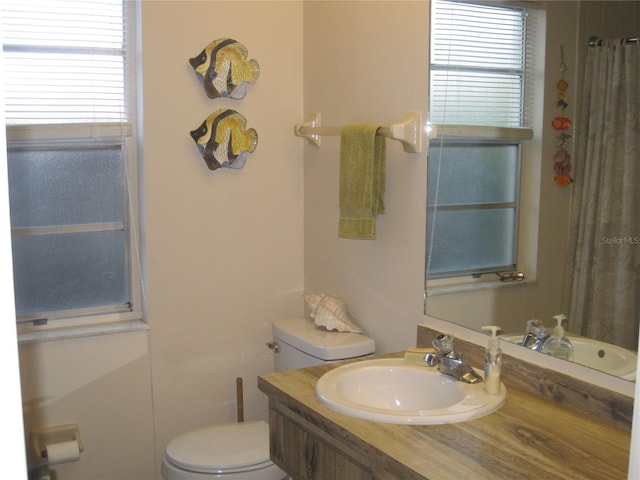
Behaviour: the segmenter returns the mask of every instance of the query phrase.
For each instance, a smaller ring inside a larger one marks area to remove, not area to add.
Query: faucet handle
[[[433,367],[437,365],[438,363],[438,355],[436,352],[432,351],[426,353],[423,360],[428,366]]]
[[[433,346],[441,356],[446,356],[450,354],[453,350],[453,345],[454,337],[450,335],[446,334],[440,334],[433,340],[432,344]]]
[[[538,319],[532,319],[527,321],[527,325],[526,334],[532,334],[536,337],[540,337],[545,332],[545,328],[543,322]]]

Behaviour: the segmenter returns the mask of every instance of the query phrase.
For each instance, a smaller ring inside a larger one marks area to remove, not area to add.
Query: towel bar
[[[404,151],[410,153],[418,153],[422,151],[422,137],[423,129],[421,112],[417,111],[406,112],[404,119],[401,123],[379,128],[377,134],[402,142]],[[342,127],[327,126],[321,126],[321,117],[319,113],[312,113],[308,120],[303,123],[295,125],[294,132],[296,136],[307,138],[313,145],[320,146],[320,138],[322,135],[339,136],[341,132]]]

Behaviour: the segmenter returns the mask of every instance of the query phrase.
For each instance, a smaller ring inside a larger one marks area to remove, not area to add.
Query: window
[[[24,328],[110,322],[140,317],[140,277],[135,230],[137,222],[137,171],[133,130],[134,78],[131,62],[133,12],[124,0],[9,0],[2,3],[8,162],[16,308],[18,321]]]
[[[432,126],[428,155],[427,244],[426,273],[429,279],[452,277],[479,277],[485,273],[513,271],[519,268],[519,239],[522,159],[526,149],[525,140],[533,136],[533,86],[536,16],[520,7],[448,0],[435,0],[432,5],[430,88],[430,119]]]

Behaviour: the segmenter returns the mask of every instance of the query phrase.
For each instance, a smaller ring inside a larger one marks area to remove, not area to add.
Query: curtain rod
[[[638,39],[637,37],[623,37],[619,39],[619,43],[622,44],[628,44],[637,43]],[[589,40],[589,46],[601,46],[604,40],[605,39],[600,39],[596,36],[592,36]]]

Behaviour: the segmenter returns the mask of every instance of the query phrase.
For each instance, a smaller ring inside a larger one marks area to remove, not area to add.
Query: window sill
[[[54,328],[47,329],[40,331],[31,331],[22,333],[18,333],[18,341],[20,345],[24,344],[89,337],[115,334],[145,331],[149,329],[149,325],[141,320],[129,320],[125,321],[103,324]]]
[[[429,297],[440,295],[455,294],[469,292],[474,292],[493,289],[515,287],[529,285],[533,285],[537,283],[535,279],[527,279],[520,281],[507,281],[507,282],[498,280],[494,281],[485,281],[470,283],[448,284],[438,285],[431,286],[427,285],[426,292],[426,296]]]

